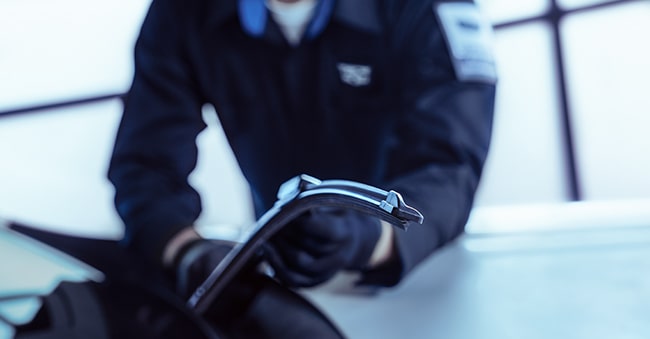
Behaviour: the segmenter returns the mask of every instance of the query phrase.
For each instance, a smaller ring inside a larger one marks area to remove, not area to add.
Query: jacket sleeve
[[[201,212],[200,196],[188,183],[188,176],[196,165],[197,157],[196,137],[205,126],[201,116],[201,100],[188,65],[184,37],[186,26],[183,21],[182,9],[173,7],[181,1],[163,0],[154,0],[144,21],[135,48],[135,73],[131,88],[125,100],[125,107],[117,135],[107,176],[115,188],[115,203],[117,211],[125,224],[125,235],[123,243],[152,260],[160,261],[160,254],[168,239],[181,229],[192,224]]]
[[[407,65],[400,67],[399,93],[401,102],[401,113],[390,142],[385,174],[386,188],[400,192],[407,203],[421,211],[424,216],[424,225],[412,225],[406,232],[396,231],[395,246],[397,254],[392,262],[376,270],[365,273],[361,283],[392,286],[396,284],[419,263],[436,250],[454,239],[463,232],[470,211],[490,142],[494,104],[496,78],[486,81],[461,80],[454,67],[441,25],[435,12],[435,3],[426,0],[427,7],[418,11],[408,28],[397,31],[399,48],[397,65]]]

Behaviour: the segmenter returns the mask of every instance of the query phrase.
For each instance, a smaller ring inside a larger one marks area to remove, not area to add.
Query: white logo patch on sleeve
[[[445,3],[434,4],[434,10],[440,22],[443,34],[450,52],[454,69],[459,80],[464,81],[475,81],[491,83],[495,83],[497,79],[496,67],[492,49],[493,34],[491,25],[475,4],[463,2],[449,2]]]

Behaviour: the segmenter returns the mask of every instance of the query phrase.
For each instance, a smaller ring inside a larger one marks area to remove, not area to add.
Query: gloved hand
[[[183,298],[188,298],[209,275],[234,246],[234,243],[226,241],[216,240],[198,239],[184,246],[177,255],[173,265],[176,292]]]
[[[278,232],[267,244],[265,250],[265,255],[268,262],[273,268],[277,278],[289,286],[298,287],[310,287],[325,282],[342,269],[353,270],[362,270],[366,267],[381,234],[380,220],[355,211],[339,209],[316,209],[302,215]]]

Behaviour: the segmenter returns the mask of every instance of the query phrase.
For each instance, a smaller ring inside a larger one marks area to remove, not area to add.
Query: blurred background
[[[528,205],[583,201],[637,200],[650,198],[650,160],[646,155],[650,145],[646,130],[650,123],[650,99],[647,82],[650,77],[650,46],[646,37],[650,29],[650,2],[646,0],[619,1],[571,0],[481,0],[480,4],[495,26],[495,48],[500,74],[493,142],[476,206]],[[38,224],[68,227],[91,233],[114,229],[119,222],[112,208],[112,190],[105,177],[108,160],[121,109],[119,96],[128,89],[132,75],[132,47],[150,0],[83,1],[79,0],[2,0],[0,6],[0,114],[6,116],[0,120],[0,216]],[[210,121],[210,127],[199,139],[201,159],[193,179],[204,196],[205,211],[200,223],[242,225],[252,221],[245,184],[219,129],[218,121]]]
[[[493,141],[475,206],[467,230],[474,240],[496,234],[521,236],[507,241],[466,241],[463,248],[479,253],[511,247],[540,246],[540,241],[521,242],[522,236],[550,231],[567,231],[544,246],[568,248],[587,238],[598,244],[631,244],[648,249],[650,236],[642,231],[650,225],[650,138],[647,130],[650,125],[650,42],[650,0],[481,0],[479,4],[494,25],[495,50],[500,74]],[[106,178],[108,161],[121,111],[120,95],[128,89],[132,75],[132,47],[150,0],[1,0],[0,11],[0,218],[82,235],[119,238],[122,230],[112,203],[113,190]],[[203,195],[204,211],[198,224],[228,235],[236,235],[238,228],[253,223],[246,185],[214,117],[198,141],[201,159],[191,180]],[[577,229],[600,229],[599,239],[569,235]],[[605,232],[623,228],[636,230],[622,238]],[[646,279],[634,285],[647,293],[650,289]],[[557,239],[574,239],[561,246]]]

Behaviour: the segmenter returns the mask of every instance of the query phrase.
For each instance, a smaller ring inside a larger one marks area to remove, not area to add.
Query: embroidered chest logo
[[[358,87],[362,86],[366,86],[371,83],[372,68],[368,65],[362,65],[346,63],[337,63],[337,69],[338,69],[341,81],[351,86]]]

